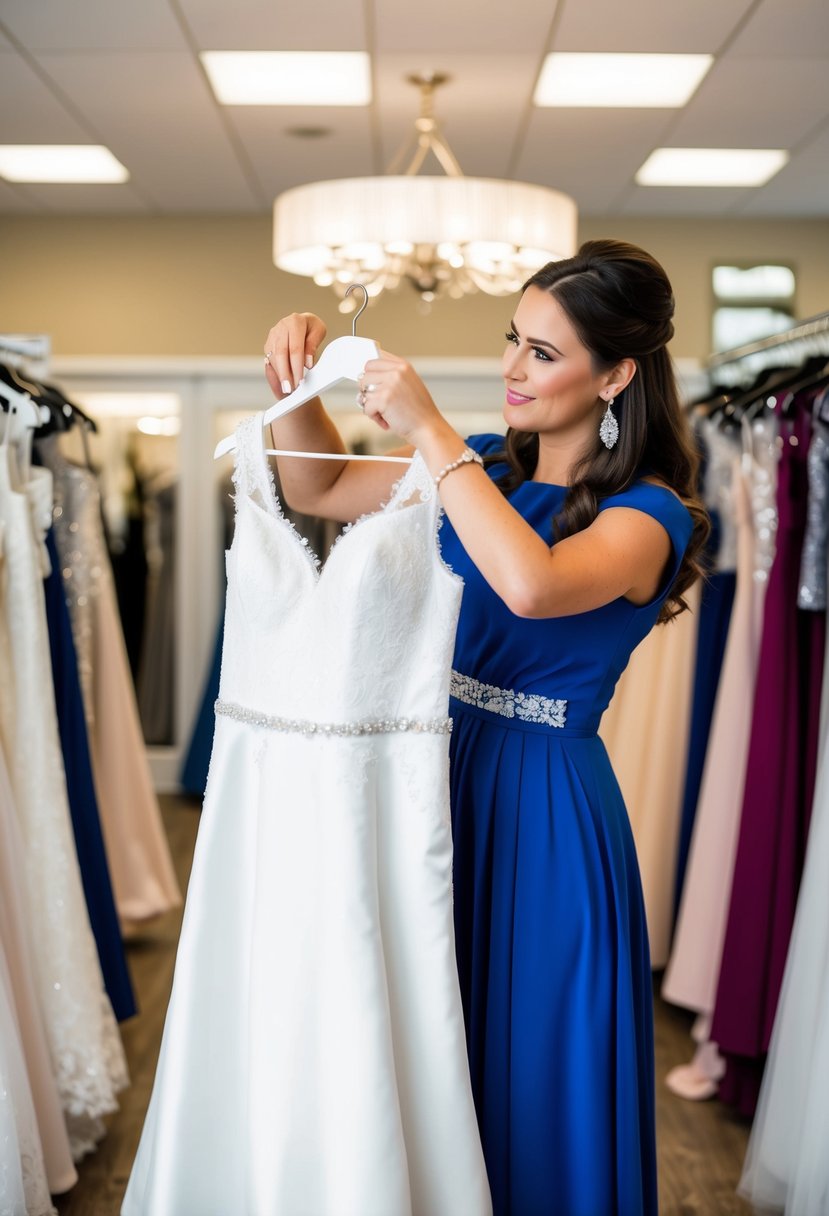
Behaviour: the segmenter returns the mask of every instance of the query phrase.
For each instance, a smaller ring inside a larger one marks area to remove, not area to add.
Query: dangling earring
[[[607,400],[607,408],[601,422],[599,432],[600,438],[606,448],[611,450],[616,444],[619,437],[619,424],[611,408],[615,399],[612,397]]]

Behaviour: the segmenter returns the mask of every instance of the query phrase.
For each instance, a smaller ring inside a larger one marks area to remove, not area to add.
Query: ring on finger
[[[365,409],[367,399],[366,398],[366,394],[361,390],[356,397],[356,402],[358,406],[361,410]]]
[[[365,392],[372,392],[376,390],[378,385],[371,383],[365,386]]]

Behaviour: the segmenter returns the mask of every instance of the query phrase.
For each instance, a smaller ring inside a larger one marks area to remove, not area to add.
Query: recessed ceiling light
[[[678,107],[686,104],[711,66],[714,57],[707,54],[631,54],[558,52],[546,56],[534,96],[534,105],[541,107]]]
[[[0,145],[0,176],[12,182],[47,183],[122,183],[129,179],[129,172],[106,147],[95,145]]]
[[[369,56],[363,52],[237,52],[209,51],[199,55],[218,100],[227,105],[295,105],[364,106],[371,101],[371,86]]]
[[[651,154],[635,175],[636,184],[648,186],[762,186],[788,162],[788,151],[778,149],[660,148]]]

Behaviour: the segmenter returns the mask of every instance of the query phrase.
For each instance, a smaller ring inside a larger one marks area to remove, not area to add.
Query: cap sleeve
[[[484,433],[467,436],[466,441],[467,445],[483,456],[487,456],[504,451],[505,441],[505,437],[496,433]]]
[[[600,503],[600,511],[620,507],[642,511],[656,520],[667,531],[672,547],[672,564],[655,598],[640,607],[647,608],[665,597],[678,574],[693,531],[693,520],[689,511],[674,493],[664,487],[641,480],[622,493],[608,497]]]

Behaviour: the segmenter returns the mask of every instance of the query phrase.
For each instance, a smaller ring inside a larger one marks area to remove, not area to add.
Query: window
[[[712,348],[716,352],[728,349],[786,329],[795,323],[795,276],[792,268],[781,265],[757,264],[739,266],[731,264],[714,266],[712,284],[714,298]]]

